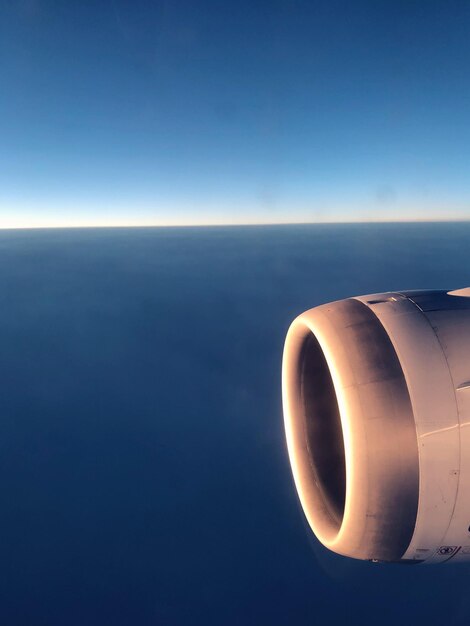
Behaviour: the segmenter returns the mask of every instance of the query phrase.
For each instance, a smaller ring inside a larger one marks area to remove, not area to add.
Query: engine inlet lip
[[[419,457],[415,420],[408,387],[400,360],[388,333],[374,312],[361,301],[351,298],[310,309],[295,319],[288,330],[284,350],[282,373],[282,388],[284,419],[288,452],[297,492],[308,523],[321,543],[337,553],[356,558],[392,561],[400,559],[410,544],[416,523],[419,494]],[[344,446],[344,514],[332,514],[328,490],[323,490],[322,477],[315,474],[317,450],[308,448],[305,430],[305,395],[299,382],[304,377],[302,350],[311,335],[318,342],[329,372],[336,397]]]
[[[294,321],[289,331],[284,351],[283,366],[283,395],[284,417],[289,457],[298,495],[309,525],[319,540],[328,547],[333,547],[341,532],[346,512],[348,495],[348,475],[351,471],[347,456],[347,431],[348,425],[338,392],[338,373],[335,369],[331,356],[320,334],[301,316]],[[306,430],[313,420],[318,425],[323,416],[308,411],[305,387],[309,356],[317,357],[323,380],[330,388],[330,411],[326,419],[338,422],[335,434],[340,450],[340,460],[343,477],[335,487],[330,484],[329,477],[332,468],[327,466],[328,461],[321,453],[321,444],[331,445],[333,441],[316,441],[307,435]]]

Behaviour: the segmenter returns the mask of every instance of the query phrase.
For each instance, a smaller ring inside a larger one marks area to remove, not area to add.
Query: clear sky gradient
[[[0,0],[0,226],[245,223],[361,220],[470,219],[470,3],[430,1],[356,2],[282,0],[258,1],[107,1],[61,2],[50,0]]]

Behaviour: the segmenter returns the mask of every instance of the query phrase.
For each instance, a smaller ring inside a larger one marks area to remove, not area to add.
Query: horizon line
[[[0,231],[15,230],[46,230],[91,229],[153,228],[191,228],[269,226],[321,225],[376,224],[451,223],[461,223],[470,222],[470,217],[452,217],[448,218],[440,217],[433,218],[367,219],[323,220],[307,221],[303,220],[285,221],[269,221],[211,222],[164,223],[152,222],[116,222],[106,223],[102,222],[92,223],[72,223],[68,224],[63,222],[39,223],[38,222],[29,224],[22,223],[2,225],[0,219]]]

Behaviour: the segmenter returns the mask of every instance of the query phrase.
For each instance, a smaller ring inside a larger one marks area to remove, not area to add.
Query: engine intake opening
[[[318,341],[312,332],[308,331],[299,350],[298,379],[300,400],[296,428],[302,429],[307,451],[304,461],[309,465],[303,468],[302,475],[310,484],[311,498],[316,501],[314,508],[323,512],[322,531],[330,536],[337,533],[341,526],[344,514],[346,493],[346,481],[345,452],[340,413],[333,383],[326,359]]]
[[[297,317],[289,327],[284,348],[282,376],[284,419],[288,452],[295,484],[305,515],[314,533],[323,545],[337,553],[356,558],[395,561],[402,558],[410,544],[416,526],[420,484],[420,472],[417,431],[409,388],[401,362],[387,330],[375,313],[364,302],[351,298],[311,309]],[[419,363],[413,353],[413,365]]]

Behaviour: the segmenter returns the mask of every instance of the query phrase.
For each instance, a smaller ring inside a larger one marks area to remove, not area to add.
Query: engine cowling
[[[335,552],[354,558],[388,562],[427,563],[470,561],[470,288],[453,291],[414,291],[378,294],[347,299],[310,309],[294,320],[288,331],[284,348],[282,382],[284,418],[288,450],[295,483],[303,510],[310,526],[321,543]]]

